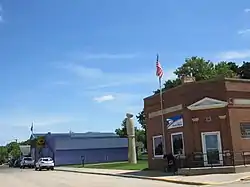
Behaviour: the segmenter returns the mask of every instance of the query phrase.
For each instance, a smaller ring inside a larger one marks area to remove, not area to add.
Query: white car
[[[23,168],[24,170],[25,167],[34,168],[34,161],[32,157],[23,157],[21,160],[20,164],[20,168]]]
[[[54,160],[53,162],[52,158],[48,157],[43,157],[45,158],[40,158],[36,164],[35,165],[35,170],[37,170],[42,171],[40,170],[45,169],[50,170],[48,169],[54,170]]]

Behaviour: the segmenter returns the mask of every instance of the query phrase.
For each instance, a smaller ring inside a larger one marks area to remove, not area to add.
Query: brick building
[[[184,83],[181,85],[163,92],[163,115],[164,125],[162,128],[162,119],[159,93],[144,99],[144,110],[146,115],[147,137],[148,144],[149,168],[154,169],[162,169],[164,165],[163,159],[164,149],[164,145],[163,141],[165,141],[166,154],[171,153],[179,157],[184,168],[187,163],[187,157],[189,157],[189,167],[204,166],[212,164],[217,165],[232,165],[231,158],[233,156],[236,165],[236,157],[240,157],[243,155],[250,155],[250,81],[239,79],[218,79],[206,81]]]

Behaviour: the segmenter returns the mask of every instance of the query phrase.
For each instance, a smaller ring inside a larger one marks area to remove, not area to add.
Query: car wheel
[[[35,169],[36,172],[38,170],[36,166]]]
[[[52,167],[51,170],[54,170],[54,167]]]

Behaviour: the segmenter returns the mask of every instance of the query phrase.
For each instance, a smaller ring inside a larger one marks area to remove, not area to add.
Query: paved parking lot
[[[71,173],[56,171],[35,171],[32,169],[25,169],[21,170],[17,168],[10,168],[4,167],[6,168],[0,168],[0,176],[1,186],[8,187],[18,186],[33,187],[42,187],[46,186],[61,187],[76,187],[81,186],[96,187],[108,187],[112,186],[127,187],[136,187],[140,186],[147,187],[187,187],[187,185],[182,185],[164,182],[137,179],[133,179],[109,176],[91,175],[87,174]],[[245,187],[249,187],[250,183],[244,183],[240,182],[235,184],[226,185],[222,185],[219,187],[238,187],[240,186]]]

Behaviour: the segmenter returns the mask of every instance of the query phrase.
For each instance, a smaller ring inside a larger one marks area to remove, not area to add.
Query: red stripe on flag
[[[163,75],[163,70],[159,61],[157,59],[156,66],[156,77],[157,75],[160,79]]]

